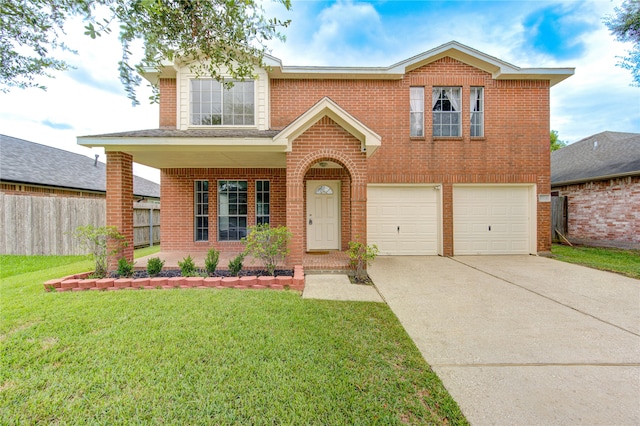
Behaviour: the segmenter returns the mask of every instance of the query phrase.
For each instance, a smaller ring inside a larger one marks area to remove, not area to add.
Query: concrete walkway
[[[301,297],[311,299],[337,300],[346,301],[384,302],[374,286],[351,284],[348,276],[341,274],[307,274],[305,277],[305,288]]]
[[[640,281],[613,274],[535,256],[493,256],[489,257],[378,257],[368,272],[384,298],[473,425],[561,425],[578,424],[601,425],[640,425]]]

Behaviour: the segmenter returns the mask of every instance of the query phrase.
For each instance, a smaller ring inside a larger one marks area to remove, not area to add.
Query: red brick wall
[[[160,96],[159,107],[159,124],[160,128],[177,128],[177,97],[176,79],[160,79],[159,81]]]
[[[382,146],[366,162],[368,183],[443,183],[443,222],[444,255],[453,255],[452,188],[453,183],[536,183],[538,194],[550,194],[549,113],[549,83],[545,81],[495,81],[489,74],[450,58],[444,58],[409,72],[402,80],[271,80],[271,120],[273,128],[282,129],[326,95],[360,121],[382,136]],[[432,86],[462,86],[462,137],[436,138],[431,136],[430,94]],[[425,138],[411,138],[409,123],[409,90],[411,86],[425,86]],[[469,94],[471,86],[483,86],[485,101],[485,136],[481,138],[470,138]],[[538,251],[548,251],[550,247],[550,203],[538,203]]]
[[[161,170],[161,198],[162,202],[161,221],[162,236],[161,247],[162,251],[188,251],[199,252],[206,251],[213,247],[226,251],[242,251],[244,247],[240,242],[217,241],[217,211],[218,207],[217,188],[217,180],[248,180],[248,226],[255,225],[255,180],[270,180],[270,222],[272,226],[286,225],[285,174],[285,169],[238,169],[234,168],[222,169],[201,168],[195,169],[172,168]],[[209,180],[209,242],[194,241],[194,180]]]
[[[107,218],[106,220],[107,226],[115,226],[124,237],[128,245],[119,257],[125,257],[129,262],[133,261],[134,238],[133,221],[133,184],[132,155],[121,152],[107,152],[107,162],[106,185],[107,191],[106,200]],[[117,268],[117,258],[112,257],[109,261],[109,270]]]
[[[640,244],[640,176],[634,176],[565,186],[553,189],[559,191],[559,195],[568,197],[568,233],[569,237],[585,240],[592,240],[608,242],[622,242]]]
[[[288,261],[292,264],[300,264],[306,247],[306,181],[321,176],[331,176],[334,171],[310,169],[313,165],[322,161],[333,161],[343,166],[344,171],[340,176],[342,191],[341,197],[342,245],[343,250],[348,247],[348,241],[358,236],[361,241],[366,242],[366,154],[361,152],[361,142],[328,117],[324,117],[293,141],[292,152],[287,154],[287,225],[293,234],[303,237],[292,241],[291,252]]]

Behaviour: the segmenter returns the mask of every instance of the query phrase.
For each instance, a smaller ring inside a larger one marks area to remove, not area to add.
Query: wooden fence
[[[552,225],[551,232],[552,240],[557,241],[561,239],[557,232],[560,232],[565,238],[567,235],[567,229],[568,231],[567,222],[568,213],[567,210],[567,198],[564,196],[552,196]]]
[[[91,224],[95,226],[104,226],[106,222],[106,200],[102,198],[54,197],[19,195],[0,193],[0,254],[33,255],[76,255],[85,254],[78,242],[71,234],[77,227]],[[134,243],[136,247],[150,245],[150,235],[153,235],[153,245],[160,243],[160,205],[151,203],[134,203]]]

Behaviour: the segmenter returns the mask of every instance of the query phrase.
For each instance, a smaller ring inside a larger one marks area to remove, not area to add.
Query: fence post
[[[149,210],[149,246],[152,247],[153,245],[153,207],[150,207]]]

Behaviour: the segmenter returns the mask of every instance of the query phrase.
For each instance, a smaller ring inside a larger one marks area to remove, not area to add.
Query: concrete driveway
[[[535,256],[468,256],[452,258],[434,257],[378,257],[368,271],[379,291],[472,424],[537,425],[559,424],[624,425],[640,425],[640,280]]]

